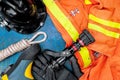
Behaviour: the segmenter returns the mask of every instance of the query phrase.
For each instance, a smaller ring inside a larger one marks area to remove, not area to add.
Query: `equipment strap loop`
[[[46,40],[47,36],[45,32],[39,32],[35,34],[32,38],[28,40],[30,43],[31,44],[35,44],[43,42]],[[34,40],[39,36],[41,35],[44,35],[44,38],[38,41],[32,41]]]

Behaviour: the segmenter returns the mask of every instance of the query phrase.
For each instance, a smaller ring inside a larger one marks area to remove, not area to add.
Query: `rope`
[[[16,43],[11,45],[5,49],[1,50],[0,53],[0,61],[1,61],[6,58],[14,54],[15,53],[25,49],[31,45],[33,44],[37,44],[45,41],[47,37],[46,33],[44,32],[40,32],[36,33],[31,39],[28,39],[30,40],[24,39]],[[34,40],[40,35],[42,35],[40,34],[44,35],[44,38],[38,41],[32,41]]]

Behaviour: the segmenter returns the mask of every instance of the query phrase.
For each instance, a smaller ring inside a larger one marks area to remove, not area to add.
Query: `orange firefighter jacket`
[[[76,52],[75,55],[78,61],[78,63],[83,72],[84,73],[82,77],[80,77],[80,80],[119,80],[120,78],[120,5],[120,1],[118,0],[73,0],[71,1],[69,0],[43,0],[47,8],[49,14],[58,31],[60,32],[63,38],[66,42],[66,47],[70,45],[71,45],[72,41],[75,41],[78,37],[78,36],[82,31],[84,29],[88,29],[92,35],[95,39],[95,42],[81,49],[81,51]]]

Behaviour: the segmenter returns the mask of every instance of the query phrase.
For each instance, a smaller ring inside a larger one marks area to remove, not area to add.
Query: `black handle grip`
[[[82,33],[83,34],[80,34],[79,38],[82,42],[83,40],[84,45],[86,46],[94,42],[95,41],[94,37],[90,34],[90,32],[85,29]]]
[[[74,44],[73,42],[73,45],[68,48],[68,49],[71,53],[72,54],[76,52],[76,51],[80,49],[80,47],[85,46],[87,46],[95,41],[95,40],[91,34],[85,29],[80,35],[78,40],[77,38],[77,40]]]

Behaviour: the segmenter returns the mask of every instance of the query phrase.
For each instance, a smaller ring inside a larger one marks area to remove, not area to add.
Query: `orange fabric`
[[[68,0],[57,0],[55,1],[58,6],[69,19],[75,27],[78,32],[81,33],[83,29],[85,29],[87,27],[88,19],[88,14],[86,13],[87,7],[86,9],[84,4],[83,6],[83,2],[82,4],[79,0],[73,0],[72,3]],[[58,30],[61,34],[66,43],[66,46],[70,46],[72,44],[72,40],[65,30],[61,25],[55,18],[48,9],[48,12],[53,21],[53,22]],[[79,14],[76,14],[76,16],[72,16],[71,13],[71,11],[75,9],[76,8],[78,8],[80,12]]]
[[[96,1],[97,4],[96,5],[92,5],[92,6],[89,11],[89,14],[91,14],[101,19],[102,19],[106,20],[120,23],[120,1],[118,0],[93,0]],[[92,36],[93,34],[96,41],[93,45],[90,45],[90,48],[101,53],[103,53],[108,56],[112,56],[114,53],[114,51],[116,47],[118,40],[118,39],[107,36],[94,30],[89,29],[92,34]],[[101,27],[110,31],[112,31],[120,34],[120,28],[118,29],[119,28],[114,28],[107,26],[104,25],[89,19],[89,23],[91,23],[101,26]],[[97,46],[101,46],[102,47],[97,47]]]
[[[62,11],[69,19],[72,23],[78,32],[81,33],[83,29],[86,29],[87,27],[88,20],[88,16],[87,11],[88,11],[86,6],[85,6],[83,1],[81,0],[82,1],[76,0],[72,1],[72,3],[68,0],[56,0],[55,2]],[[71,37],[70,38],[70,34],[68,34],[66,30],[64,28],[54,16],[55,15],[51,15],[53,14],[48,10],[47,10],[52,20],[55,25],[55,26],[57,29],[61,34],[66,43],[66,47],[71,45],[73,41]],[[81,57],[79,52],[76,52],[76,57],[78,60],[78,62],[82,69],[84,66],[84,65]],[[79,9],[79,12],[81,13],[74,15],[76,16],[72,16],[71,11],[75,9],[77,9],[75,8]]]
[[[88,47],[91,57],[93,63],[88,67],[86,68],[82,68],[83,64],[83,62],[79,53],[77,52],[75,55],[78,60],[78,62],[80,66],[81,67],[84,74],[83,75],[79,80],[119,80],[120,78],[120,38],[115,38],[107,36],[102,33],[88,28],[88,29],[95,39],[96,40],[95,43],[92,44],[88,46]],[[97,22],[90,19],[88,19],[88,15],[91,14],[101,19],[102,19],[106,20],[120,23],[120,0],[89,0],[93,3],[92,4],[86,5],[84,4],[84,0],[71,0],[73,1],[67,0],[56,0],[56,4],[60,7],[64,14],[67,16],[78,31],[80,34],[83,29],[87,28],[87,24],[88,26],[90,22],[91,23],[97,25],[107,30],[112,31],[118,33],[120,33],[120,28],[115,28],[109,27],[103,24]],[[48,10],[48,12],[56,27],[61,34],[63,38],[66,42],[67,47],[68,46],[71,45],[72,41],[71,37],[69,35],[65,30],[55,18]],[[74,8],[78,8],[80,11],[80,13],[75,16],[71,16],[70,11],[74,9]],[[100,53],[100,57],[97,58],[93,56],[94,54],[93,50],[98,52]]]
[[[96,42],[90,45],[89,48],[90,48],[101,53],[101,56],[93,62],[93,64],[89,67],[85,69],[82,69],[84,73],[84,75],[78,80],[120,80],[120,38],[118,39],[106,36],[103,34],[94,30],[90,30],[89,28],[89,30],[94,37],[96,41]],[[110,21],[116,22],[120,23],[120,1],[118,0],[93,0],[97,3],[90,6],[88,6],[89,12],[89,14],[92,14],[97,17],[103,19]],[[115,32],[120,33],[120,28],[118,29],[109,27],[102,24],[96,22],[92,20],[89,20],[89,23],[87,24],[92,23],[98,25],[105,29]]]
[[[81,56],[78,51],[75,53],[75,56],[77,60],[77,61],[81,68],[83,68],[84,64],[82,59]]]
[[[83,61],[79,52],[77,51],[75,54],[75,56],[79,65],[82,70],[83,68],[83,73],[84,71],[84,65]],[[92,62],[94,62],[95,58],[93,55],[94,50],[93,52],[92,50],[88,49],[91,59]],[[92,64],[93,63],[89,64],[92,65]]]
[[[92,35],[96,35],[94,37],[96,41],[95,41],[93,45],[92,43],[89,47],[93,50],[98,52],[103,53],[108,56],[112,56],[114,53],[114,51],[116,47],[118,41],[119,40],[111,37],[108,37],[108,36],[101,34],[103,33],[96,32],[98,31],[88,30],[90,31]]]
[[[103,54],[95,61],[94,62],[91,66],[86,69],[83,69],[84,75],[78,80],[119,80],[120,78],[120,41],[119,39],[118,46],[117,44],[115,52],[112,52],[115,54],[110,57],[103,55]]]
[[[113,76],[113,79],[115,80],[119,80],[120,78],[120,38],[117,46],[117,47],[115,51],[115,53],[111,59],[110,60],[110,64],[111,72]]]

